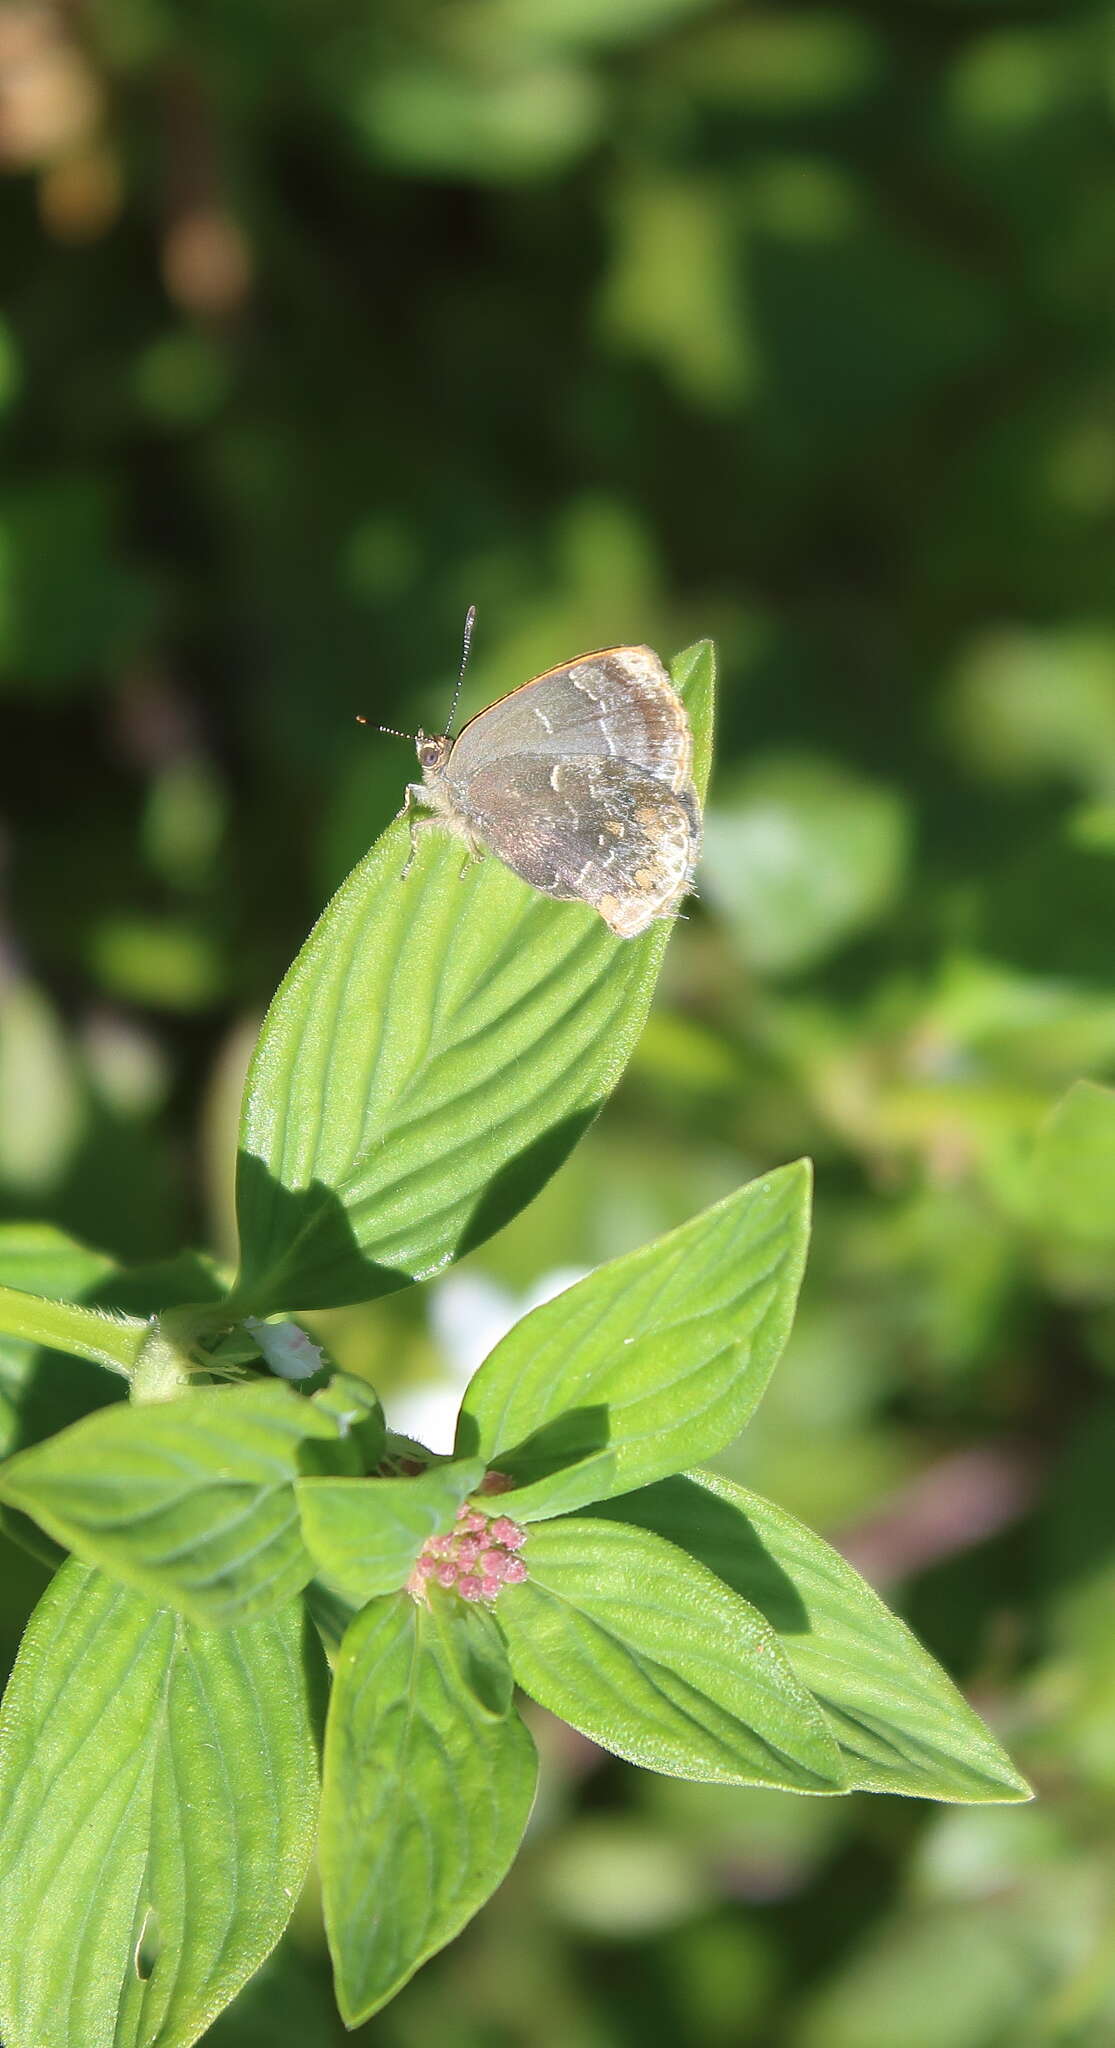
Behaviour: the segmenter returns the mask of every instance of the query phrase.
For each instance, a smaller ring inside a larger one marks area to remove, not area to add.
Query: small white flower
[[[325,1362],[323,1353],[300,1326],[290,1321],[271,1323],[252,1317],[245,1318],[244,1327],[250,1332],[271,1369],[277,1375],[287,1380],[298,1381],[309,1377],[321,1370]]]

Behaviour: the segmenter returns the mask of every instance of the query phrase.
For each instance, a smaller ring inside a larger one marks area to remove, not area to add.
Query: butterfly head
[[[452,745],[452,741],[447,735],[431,736],[419,731],[415,736],[417,757],[426,778],[434,778],[443,770],[447,762]]]
[[[420,730],[414,735],[383,725],[377,728],[382,733],[405,739],[413,739],[425,780],[432,783],[438,780],[446,765],[453,743],[451,733],[469,655],[476,613],[474,606],[470,606],[466,616],[460,669],[445,734],[432,736]],[[357,722],[367,725],[369,721],[363,714],[357,714]]]

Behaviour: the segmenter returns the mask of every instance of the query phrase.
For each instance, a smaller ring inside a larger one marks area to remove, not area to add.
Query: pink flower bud
[[[464,1574],[458,1582],[457,1589],[462,1598],[471,1601],[477,1600],[485,1596],[487,1588],[481,1578],[474,1574]]]
[[[458,1573],[456,1564],[452,1561],[437,1566],[436,1571],[437,1583],[446,1588],[452,1588],[457,1582]]]
[[[488,1527],[488,1534],[491,1539],[512,1550],[520,1547],[526,1540],[526,1530],[507,1517],[499,1517],[491,1522]]]
[[[478,1561],[479,1568],[482,1573],[499,1581],[504,1578],[504,1569],[509,1554],[501,1548],[485,1549],[481,1554]]]
[[[500,1591],[500,1581],[486,1576],[481,1582],[482,1595],[485,1599],[494,1600]]]
[[[523,1558],[516,1555],[508,1555],[505,1559],[502,1576],[505,1583],[509,1584],[522,1582],[528,1575],[528,1568]]]

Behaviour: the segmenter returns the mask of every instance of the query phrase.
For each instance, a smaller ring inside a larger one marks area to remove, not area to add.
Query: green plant
[[[371,1298],[430,1275],[506,1222],[552,1173],[616,1081],[644,1020],[668,932],[617,942],[589,910],[546,902],[492,861],[458,882],[456,849],[428,843],[402,889],[403,828],[391,828],[344,885],[298,957],[264,1022],[245,1094],[239,1186],[242,1266],[229,1286],[202,1259],[131,1277],[51,1232],[9,1231],[0,1306],[9,1461],[0,1469],[5,1525],[60,1565],[29,1626],[3,1709],[0,1860],[5,1904],[0,2003],[6,2048],[89,2048],[193,2042],[281,1936],[308,1864],[318,1815],[318,1733],[327,1693],[318,1854],[339,2005],[351,2025],[377,2010],[485,1902],[512,1860],[531,1808],[536,1763],[513,1684],[619,1755],[673,1776],[827,1793],[863,1788],[960,1801],[1019,1800],[1028,1787],[937,1665],[837,1553],[767,1501],[687,1467],[733,1439],[757,1405],[789,1331],[806,1252],[810,1178],[804,1161],[762,1176],[652,1245],[603,1267],[523,1320],[496,1348],[466,1390],[453,1456],[441,1459],[391,1434],[370,1387],[310,1357],[291,1312]],[[703,643],[673,665],[697,734],[699,786],[708,780],[713,654]],[[104,1403],[56,1353],[103,1365],[127,1382],[131,1401]],[[105,1306],[49,1297],[93,1292]]]

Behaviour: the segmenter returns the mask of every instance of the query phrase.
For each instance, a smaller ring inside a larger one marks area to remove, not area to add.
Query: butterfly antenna
[[[446,728],[447,734],[451,732],[456,711],[470,654],[472,637],[476,619],[476,605],[470,605],[466,614],[464,627],[461,659],[457,683]]]
[[[414,739],[415,735],[381,725],[375,728],[382,733],[410,741]],[[370,722],[364,714],[356,714],[356,722],[368,727]]]

